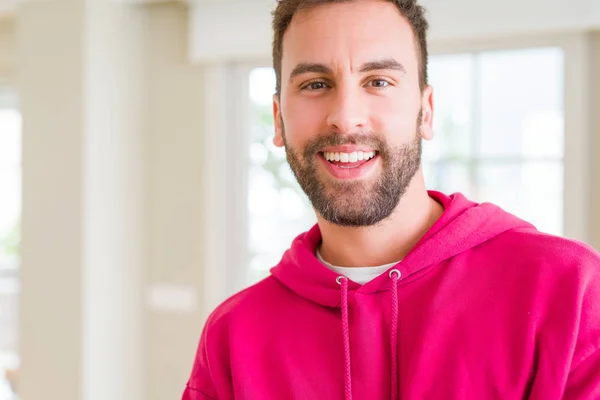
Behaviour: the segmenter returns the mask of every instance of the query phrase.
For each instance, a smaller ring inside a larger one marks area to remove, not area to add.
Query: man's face
[[[330,222],[346,226],[370,226],[388,217],[394,210],[420,167],[421,138],[431,139],[432,89],[427,87],[422,93],[419,86],[419,68],[413,33],[409,24],[401,15],[394,4],[379,0],[364,0],[324,5],[297,13],[284,36],[280,96],[273,99],[276,129],[275,144],[285,147],[290,166],[317,213]]]

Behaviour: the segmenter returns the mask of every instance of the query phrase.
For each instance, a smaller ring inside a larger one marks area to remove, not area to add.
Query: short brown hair
[[[281,85],[281,70],[283,51],[283,37],[297,11],[304,9],[310,9],[324,4],[350,2],[354,0],[278,0],[277,6],[273,13],[273,29],[274,33],[273,48],[273,65],[276,75],[276,93],[280,95]],[[419,60],[419,83],[422,91],[427,86],[428,82],[427,70],[428,60],[427,33],[429,25],[425,15],[425,10],[422,6],[418,4],[418,0],[383,0],[395,4],[402,16],[406,18],[411,26],[415,37],[415,44]]]

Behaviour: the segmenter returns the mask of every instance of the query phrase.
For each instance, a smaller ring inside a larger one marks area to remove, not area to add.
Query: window
[[[428,187],[449,193],[459,191],[479,202],[492,201],[512,213],[531,222],[542,231],[563,235],[563,174],[564,132],[563,53],[560,48],[540,48],[486,52],[432,57],[430,64],[430,80],[435,92],[434,141],[424,143],[424,169]]]
[[[21,117],[17,109],[15,96],[10,92],[0,90],[0,400],[11,400],[15,398],[11,385],[15,383],[10,373],[18,366],[17,346],[18,342],[18,299],[20,290],[18,274],[19,262],[20,225],[21,205]]]
[[[250,162],[248,188],[248,201],[249,235],[248,239],[249,255],[248,281],[253,282],[265,276],[269,268],[277,264],[286,248],[290,245],[294,237],[310,228],[317,221],[308,199],[298,184],[287,163],[284,149],[275,147],[272,142],[274,130],[272,108],[272,101],[275,84],[275,77],[272,68],[258,68],[251,71],[250,76],[251,122]]]
[[[434,141],[424,143],[423,161],[427,187],[447,193],[461,192],[477,202],[490,201],[534,224],[542,231],[561,235],[563,228],[563,168],[564,131],[563,52],[559,47],[538,48],[431,56],[429,72],[430,80],[435,92]],[[274,73],[271,68],[255,68],[249,74],[249,95],[251,106],[251,132],[248,209],[249,227],[249,264],[248,284],[266,276],[269,268],[276,264],[295,236],[309,228],[316,220],[307,198],[299,187],[285,161],[285,152],[273,146],[272,96],[275,85]]]

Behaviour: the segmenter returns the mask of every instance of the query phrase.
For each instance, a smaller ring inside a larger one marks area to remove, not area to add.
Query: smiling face
[[[381,0],[361,0],[323,5],[300,11],[295,15],[283,38],[283,52],[281,72],[281,93],[273,98],[276,127],[275,144],[286,148],[288,161],[297,179],[319,215],[330,222],[345,226],[371,226],[391,215],[420,167],[421,159],[421,138],[431,139],[432,90],[428,87],[421,91],[419,84],[419,64],[412,29],[393,3]]]

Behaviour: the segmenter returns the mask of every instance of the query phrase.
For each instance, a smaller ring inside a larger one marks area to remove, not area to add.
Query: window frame
[[[484,47],[484,49],[471,50],[455,52],[451,51],[432,54],[432,57],[456,56],[466,58],[470,64],[470,69],[472,73],[469,77],[471,88],[471,94],[469,115],[470,125],[469,132],[470,144],[468,154],[453,156],[444,155],[434,158],[429,158],[424,152],[423,163],[426,168],[433,168],[437,169],[445,166],[462,168],[466,173],[470,187],[475,191],[469,195],[473,201],[489,201],[489,198],[482,197],[478,190],[477,183],[480,179],[480,173],[487,168],[510,167],[527,168],[535,165],[546,164],[559,167],[563,172],[563,176],[560,183],[564,187],[564,170],[565,166],[564,152],[559,156],[530,156],[522,154],[513,154],[486,156],[481,154],[479,148],[481,137],[480,133],[481,125],[481,106],[479,100],[481,93],[480,71],[482,57],[486,54],[502,52],[549,49],[557,49],[561,51],[561,59],[563,72],[561,86],[563,93],[562,101],[564,102],[564,74],[565,58],[564,47],[553,44],[540,44],[529,46],[517,46],[513,48],[508,46],[497,48]],[[564,225],[564,207],[561,207],[560,212],[561,225]],[[459,186],[452,189],[445,189],[452,192],[461,190]],[[560,235],[565,235],[564,227],[561,227]],[[437,88],[433,82],[434,88],[434,94]],[[439,189],[432,185],[430,189]],[[560,202],[564,202],[564,194]],[[531,221],[537,226],[536,221]],[[507,208],[509,212],[514,211]]]

